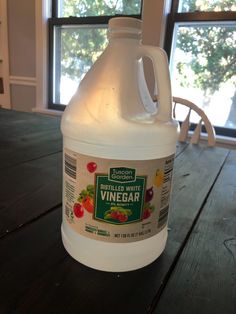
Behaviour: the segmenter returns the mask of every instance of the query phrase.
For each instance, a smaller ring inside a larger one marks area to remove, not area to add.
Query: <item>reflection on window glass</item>
[[[82,78],[106,47],[107,43],[106,28],[102,28],[97,26],[92,27],[92,26],[81,27],[77,26],[70,26],[68,27],[64,26],[55,28],[54,71],[54,101],[63,104],[67,104],[72,96],[75,92]]]
[[[216,11],[214,12],[221,11],[236,11],[236,4],[235,0],[180,0],[179,5],[178,12],[186,12],[205,11]]]
[[[171,66],[173,95],[188,99],[204,109],[213,124],[217,126],[223,126],[229,128],[236,128],[236,56],[235,52],[236,40],[236,25],[226,23],[219,26],[215,26],[210,24],[202,25],[198,25],[194,24],[194,26],[180,24],[176,26],[175,35],[175,42],[172,48],[173,53]]]
[[[75,16],[79,17],[92,16],[111,15],[120,14],[127,14],[125,15],[134,14],[140,14],[141,8],[141,0],[106,0],[102,1],[86,0],[80,0],[82,1],[74,0],[60,0],[59,3],[59,17],[64,17]]]

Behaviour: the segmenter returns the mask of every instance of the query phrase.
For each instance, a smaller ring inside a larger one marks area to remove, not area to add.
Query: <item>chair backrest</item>
[[[179,135],[179,141],[184,143],[189,135],[190,118],[191,112],[195,112],[197,113],[199,117],[199,121],[195,129],[192,134],[190,142],[193,144],[199,144],[202,128],[202,124],[204,124],[206,131],[208,135],[208,146],[215,146],[216,139],[215,138],[215,132],[214,128],[203,110],[193,103],[185,99],[177,97],[173,97],[173,101],[174,105],[173,110],[173,117],[176,118],[176,108],[179,104],[188,107],[189,109],[188,113],[184,121],[182,122]]]

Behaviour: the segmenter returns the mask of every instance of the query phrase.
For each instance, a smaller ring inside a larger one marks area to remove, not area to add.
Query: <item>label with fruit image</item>
[[[144,201],[146,186],[146,176],[136,176],[136,169],[121,167],[109,168],[109,174],[95,174],[95,184],[96,188],[94,218],[101,221],[108,222],[119,225],[122,224],[126,224],[136,222],[142,220]]]
[[[165,227],[167,223],[174,156],[172,155],[161,159],[138,161],[108,159],[83,155],[68,149],[64,149],[64,182],[63,215],[66,223],[75,231],[82,235],[93,239],[110,242],[132,242],[142,240],[153,236],[159,232]]]

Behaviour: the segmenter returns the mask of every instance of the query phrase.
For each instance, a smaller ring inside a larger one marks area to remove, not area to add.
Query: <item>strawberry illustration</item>
[[[154,211],[155,210],[155,206],[153,205],[149,202],[147,203],[145,203],[143,214],[143,218],[142,216],[143,219],[148,219]]]
[[[145,209],[143,213],[143,219],[146,219],[150,217],[151,213],[150,209]]]

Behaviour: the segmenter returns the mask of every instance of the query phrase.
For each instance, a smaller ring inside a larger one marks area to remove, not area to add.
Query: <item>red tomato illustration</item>
[[[74,213],[77,218],[82,218],[84,214],[84,210],[80,203],[75,203],[73,207],[73,209]]]

